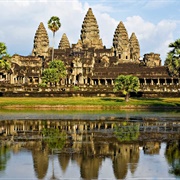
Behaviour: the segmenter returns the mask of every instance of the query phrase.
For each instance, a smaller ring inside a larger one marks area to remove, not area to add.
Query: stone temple
[[[99,34],[99,26],[91,8],[89,8],[84,18],[82,25],[80,37],[76,44],[71,44],[68,39],[67,35],[64,33],[61,38],[57,49],[54,49],[54,59],[62,60],[65,64],[67,69],[67,76],[63,79],[54,87],[54,91],[60,91],[61,87],[65,87],[65,91],[71,91],[73,86],[79,86],[80,90],[87,91],[112,91],[113,89],[114,80],[121,74],[126,75],[130,74],[138,77],[141,85],[141,91],[151,91],[149,92],[157,91],[162,92],[166,91],[171,92],[176,92],[180,91],[180,78],[170,76],[166,67],[161,65],[160,54],[150,53],[144,55],[143,59],[140,59],[140,46],[138,40],[134,32],[129,36],[127,31],[122,21],[119,23],[114,31],[112,42],[112,47],[108,49],[104,46]],[[9,87],[19,85],[27,91],[29,87],[37,87],[42,81],[42,72],[44,68],[46,68],[51,59],[52,49],[49,45],[49,38],[45,27],[41,21],[34,37],[34,43],[31,56],[22,56],[17,54],[13,55],[11,59],[12,65],[11,70],[7,72],[0,70],[0,79],[4,86]]]

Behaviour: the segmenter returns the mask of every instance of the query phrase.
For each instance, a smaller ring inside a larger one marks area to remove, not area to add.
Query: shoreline
[[[168,109],[173,109],[180,110],[180,106],[164,106],[166,105],[161,106],[143,105],[126,105],[122,106],[100,105],[34,105],[30,106],[24,105],[6,105],[8,106],[4,106],[0,107],[1,111],[3,109],[8,109],[6,110],[12,109],[16,110],[21,109],[30,109],[47,110],[51,109],[53,110],[57,109],[58,110],[135,110],[139,109],[144,110],[155,110],[161,109],[159,110]]]

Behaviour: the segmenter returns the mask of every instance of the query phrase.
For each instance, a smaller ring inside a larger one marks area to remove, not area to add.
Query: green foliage
[[[48,28],[54,33],[59,30],[59,29],[61,26],[60,20],[59,17],[55,16],[53,16],[49,19],[48,24]]]
[[[55,69],[58,74],[59,78],[60,79],[66,76],[67,72],[66,74],[66,68],[64,64],[61,60],[55,60],[51,62],[50,61],[49,68],[51,69]]]
[[[53,41],[52,56],[52,62],[54,59],[54,48],[55,36],[55,32],[58,31],[61,26],[60,20],[59,17],[55,16],[53,16],[49,19],[48,23],[48,27],[53,33]]]
[[[175,174],[176,176],[180,176],[180,162],[179,164],[175,164],[174,167],[173,166],[169,172],[172,174]]]
[[[180,39],[177,39],[174,43],[170,43],[169,46],[171,49],[172,47],[172,50],[168,52],[167,57],[165,61],[165,66],[168,68],[170,75],[179,77],[180,75]]]
[[[52,69],[48,68],[44,70],[42,74],[44,76],[42,78],[43,82],[47,83],[51,82],[49,83],[54,83],[59,81],[59,77],[57,72],[56,69]]]
[[[140,86],[138,77],[137,77],[130,75],[120,75],[116,78],[114,88],[115,93],[117,91],[121,91],[125,96],[126,94],[126,101],[128,101],[129,96],[130,92],[136,92],[138,91]]]
[[[73,90],[76,91],[78,91],[79,90],[79,86],[73,86]]]
[[[10,55],[7,53],[7,49],[5,44],[1,42],[0,43],[0,68],[5,70],[9,70],[11,65],[9,59],[10,59]]]
[[[170,171],[170,173],[180,176],[180,140],[179,142],[175,141],[175,142],[170,143],[172,144],[168,144],[166,150],[165,155],[169,164],[173,166],[172,167]]]
[[[125,142],[133,141],[137,140],[139,136],[139,125],[137,124],[133,125],[129,125],[127,124],[129,123],[125,122],[120,126],[115,125],[115,128],[114,133],[119,141],[122,142],[127,141]]]
[[[10,155],[9,148],[5,146],[1,146],[0,149],[0,171],[5,170],[7,162],[10,158]]]
[[[55,61],[51,61],[49,65],[49,68],[45,69],[42,74],[42,77],[43,83],[55,83],[60,81],[60,79],[66,76],[66,68],[64,64],[61,60],[53,60]]]
[[[65,133],[60,131],[59,129],[49,128],[44,128],[42,131],[43,137],[43,141],[48,144],[48,147],[52,150],[60,150],[64,147],[66,139],[66,135]]]
[[[46,87],[47,87],[47,84],[44,82],[43,82],[39,84],[39,87],[43,87],[41,88]]]
[[[7,50],[6,45],[2,42],[0,42],[0,59],[2,59],[2,57],[7,56]]]

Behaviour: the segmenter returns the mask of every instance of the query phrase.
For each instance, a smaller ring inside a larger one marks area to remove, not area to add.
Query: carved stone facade
[[[102,49],[103,47],[102,40],[100,38],[99,34],[99,30],[97,22],[95,17],[93,13],[91,8],[90,7],[85,17],[82,25],[81,34],[81,38],[78,42],[78,46],[80,46],[82,48],[89,48]]]
[[[47,57],[48,55],[49,44],[49,40],[48,35],[43,23],[41,22],[35,34],[34,41],[34,46],[32,51],[32,55],[35,56],[40,56]]]
[[[149,67],[154,67],[161,66],[161,63],[160,54],[148,53],[150,54],[145,54],[143,60],[145,64]]]
[[[68,49],[69,47],[70,49],[70,43],[65,33],[62,35],[62,36],[61,40],[60,40],[58,48],[64,50]]]
[[[54,49],[54,58],[62,60],[65,64],[67,69],[67,77],[62,80],[59,84],[65,87],[67,91],[72,89],[68,88],[77,84],[81,90],[92,90],[92,91],[101,87],[100,91],[112,91],[115,79],[121,74],[125,75],[130,74],[138,77],[140,82],[142,91],[180,91],[180,78],[172,78],[165,67],[161,65],[160,55],[153,53],[145,54],[143,60],[140,60],[140,46],[138,40],[134,32],[131,34],[130,39],[123,22],[120,22],[115,30],[111,48],[105,48],[99,35],[99,30],[97,22],[91,8],[89,8],[83,22],[80,37],[77,43],[71,45],[66,34],[63,34],[57,49]],[[52,50],[49,46],[49,39],[43,23],[40,24],[35,34],[33,51],[32,52],[32,56],[26,56],[14,55],[12,58],[12,66],[10,71],[5,73],[0,71],[0,78],[3,78],[11,84],[37,84],[41,83],[42,70],[47,67],[48,64],[51,60],[51,52]]]

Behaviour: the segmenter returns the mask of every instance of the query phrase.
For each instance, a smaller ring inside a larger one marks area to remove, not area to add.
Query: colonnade
[[[73,120],[65,121],[55,121],[45,120],[47,121],[39,120],[35,120],[31,121],[25,120],[27,121],[21,120],[7,120],[5,121],[0,121],[0,130],[4,130],[7,135],[13,134],[18,132],[22,132],[35,131],[39,132],[44,128],[49,128],[51,127],[66,131],[70,133],[74,133],[92,130],[103,130],[101,129],[108,130],[113,130],[116,124],[118,126],[123,126],[123,121],[118,122],[116,121],[108,122],[110,121],[105,121],[101,122],[95,121],[91,122],[87,121],[77,121]],[[170,131],[175,132],[180,132],[180,123],[178,122],[161,122],[155,121],[157,122],[137,122],[136,125],[138,125],[140,131],[147,131],[166,132]],[[134,126],[135,123],[129,121],[128,126]]]

